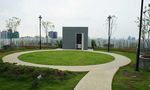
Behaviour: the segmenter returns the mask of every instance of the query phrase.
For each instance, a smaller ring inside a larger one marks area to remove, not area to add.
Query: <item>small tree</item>
[[[56,41],[56,45],[58,48],[62,48],[62,40],[59,41],[59,40]]]
[[[48,31],[49,29],[53,30],[55,27],[53,23],[48,21],[42,21],[42,25],[45,31],[46,35],[46,42],[48,46]]]
[[[150,5],[149,3],[148,8],[146,5],[144,12],[143,10],[143,15],[142,24],[143,22],[142,27],[142,31],[141,32],[142,36],[141,37],[143,41],[143,48],[145,53],[149,53],[150,55]],[[138,27],[139,27],[140,19],[138,16],[136,23],[138,23]]]
[[[11,17],[13,18],[8,18],[10,19],[6,20],[6,26],[8,30],[8,36],[10,37],[8,37],[10,40],[10,47],[12,45],[13,33],[18,29],[16,28],[20,25],[21,19],[20,19],[16,17]]]
[[[91,43],[93,49],[97,47],[95,40],[92,40]]]

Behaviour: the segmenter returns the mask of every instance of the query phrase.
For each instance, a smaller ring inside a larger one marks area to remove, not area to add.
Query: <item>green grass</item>
[[[57,70],[51,69],[41,68],[31,67],[21,66],[17,66],[10,64],[5,64],[1,63],[0,66],[0,90],[73,90],[73,89],[84,75],[87,73],[83,72],[71,72],[65,71],[65,72]],[[37,77],[37,76],[41,74],[42,75],[42,79],[38,80]]]
[[[46,51],[42,52],[36,52],[32,53],[24,54],[20,56],[19,55],[19,59],[20,59],[24,61],[29,62],[40,64],[55,65],[67,65],[71,66],[80,65],[91,65],[100,64],[112,61],[113,60],[113,56],[108,55],[100,53],[87,52],[83,51]]]
[[[131,63],[128,65],[124,67],[121,67],[118,71],[114,77],[112,85],[112,90],[150,90],[150,71],[145,71],[147,70],[140,69],[140,72],[135,71],[136,56],[136,52],[135,51],[137,50],[131,49],[132,50],[124,49],[111,49],[111,52],[119,54],[126,56],[131,59]],[[105,49],[100,49],[100,50],[104,51],[108,51]],[[96,50],[98,50],[97,48]]]
[[[27,80],[25,81],[26,80],[22,81],[16,80],[9,78],[0,77],[0,83],[1,81],[0,86],[0,90],[28,90],[28,87],[30,87],[31,83],[32,82]]]
[[[119,70],[116,74],[113,80],[112,88],[114,88],[111,90],[150,90],[150,86],[149,88],[150,82],[150,71],[147,71],[140,69],[140,72],[137,72],[133,69],[135,69],[135,61],[136,57],[135,53],[125,52],[120,52],[116,51],[114,52],[128,57],[132,60],[131,64],[128,65],[119,69]],[[5,67],[9,67],[9,69],[3,68],[5,69],[1,69],[2,67],[1,65],[0,68],[0,90],[31,90],[31,86],[33,82],[33,77],[35,72],[32,72],[32,68],[20,66],[16,68],[20,70],[26,72],[24,73],[16,74],[11,72],[16,72],[15,65],[10,65],[6,66],[8,65],[1,64],[4,65]],[[46,77],[39,81],[38,82],[38,86],[37,84],[36,90],[73,90],[73,89],[79,81],[86,73],[69,72],[65,72],[64,77],[64,79],[57,79],[57,76],[55,79],[51,79],[55,77],[52,77],[57,75],[53,74],[49,74],[53,76],[49,77]],[[3,51],[5,52],[0,52],[0,58],[5,55],[17,51]],[[35,71],[39,73],[44,73],[48,71],[43,70],[43,68],[34,68]],[[50,70],[49,72],[55,72]],[[34,90],[33,88],[32,90]]]
[[[150,71],[148,71],[140,69],[140,72],[136,72],[135,69],[136,55],[135,53],[125,52],[118,52],[116,51],[114,52],[128,57],[132,60],[131,64],[128,65],[119,69],[119,70],[116,74],[113,80],[113,82],[112,86],[113,90],[150,90]]]
[[[0,60],[1,62],[0,63],[0,90],[73,90],[74,88],[81,79],[82,78],[83,78],[86,73],[87,72],[74,72],[62,71],[51,69],[42,68],[32,67],[22,66],[18,66],[11,64],[5,64]],[[0,59],[4,56],[5,55],[15,52],[21,51],[23,50],[15,50],[13,51],[10,50],[6,51],[0,51]],[[41,80],[37,80],[36,77],[40,74],[42,74],[43,78]]]

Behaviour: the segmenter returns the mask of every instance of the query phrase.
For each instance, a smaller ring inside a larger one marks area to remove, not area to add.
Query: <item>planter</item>
[[[150,56],[146,56],[142,55],[140,56],[139,67],[146,70],[150,70]]]

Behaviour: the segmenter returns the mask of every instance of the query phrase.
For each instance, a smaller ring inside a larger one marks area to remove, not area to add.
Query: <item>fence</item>
[[[31,46],[38,46],[39,44],[39,38],[20,38],[16,39],[12,39],[12,43],[11,44],[12,44],[17,47]],[[1,49],[5,46],[10,45],[10,43],[11,42],[10,39],[0,39],[0,49]],[[55,45],[57,40],[60,40],[58,39],[50,39],[49,37],[48,42],[48,44],[52,46],[54,46]],[[41,38],[41,41],[42,45],[46,45],[47,44],[46,39],[47,38]]]
[[[118,39],[112,39],[111,42],[111,47],[116,48],[136,48],[137,46],[137,40],[132,40]],[[107,47],[108,43],[108,40],[106,39],[96,39],[95,42],[96,40],[97,47],[103,47],[101,48],[106,47]]]
[[[133,40],[117,39],[113,39],[112,38],[111,43],[114,49],[115,48],[136,48],[137,46],[137,40]],[[22,38],[14,39],[12,40],[13,44],[14,45],[18,47],[27,46],[38,46],[39,44],[39,38],[34,38],[30,37],[32,38]],[[96,40],[97,47],[102,47],[102,48],[107,46],[108,40],[106,39],[96,39],[95,42]],[[0,48],[1,48],[6,45],[10,45],[10,40],[8,39],[0,39]],[[59,41],[62,39],[50,39],[49,37],[48,42],[49,44],[53,46],[54,45],[55,45],[57,40]],[[41,41],[42,45],[46,45],[46,38],[42,38]],[[91,47],[91,41],[89,38],[88,42],[88,46]]]

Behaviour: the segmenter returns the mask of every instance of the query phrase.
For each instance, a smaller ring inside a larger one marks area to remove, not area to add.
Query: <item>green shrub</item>
[[[83,73],[77,72],[61,71],[56,69],[44,68],[33,67],[25,66],[18,66],[14,64],[4,63],[2,61],[2,57],[8,54],[14,53],[20,51],[32,50],[34,49],[19,48],[15,49],[1,50],[0,51],[0,86],[0,90],[73,90],[73,89],[79,81],[86,73],[87,72],[81,72]],[[42,77],[39,81],[37,78],[41,73]],[[71,85],[68,85],[68,83],[71,83]]]
[[[24,66],[17,66],[12,64],[6,63],[0,63],[0,76],[8,77],[12,77],[15,78],[19,76],[22,77],[24,77],[25,74],[27,76],[34,79],[38,77],[37,76],[41,74],[43,77],[44,78],[48,78],[50,80],[62,80],[64,79],[67,72],[60,71],[60,70],[45,68],[30,67]]]
[[[97,47],[96,42],[95,40],[91,40],[91,45],[93,49]]]

